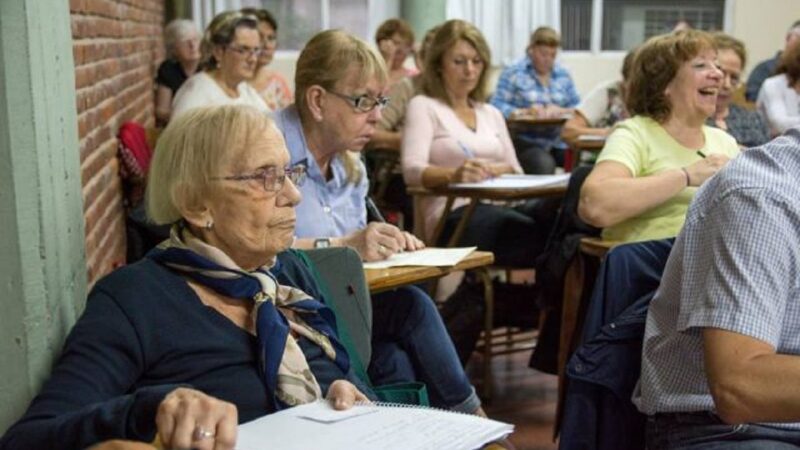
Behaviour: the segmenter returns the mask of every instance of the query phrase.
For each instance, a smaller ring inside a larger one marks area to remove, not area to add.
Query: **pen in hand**
[[[466,145],[460,141],[456,141],[467,159],[471,159],[475,158],[475,154]]]
[[[377,221],[382,223],[386,223],[385,219],[371,198],[368,195],[365,200],[366,207],[368,211],[373,217]]]
[[[695,153],[702,158],[706,158],[707,155],[701,150],[699,150]]]

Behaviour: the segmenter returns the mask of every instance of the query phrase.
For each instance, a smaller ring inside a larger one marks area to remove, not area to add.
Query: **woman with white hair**
[[[161,135],[150,171],[146,202],[149,217],[158,224],[173,224],[170,237],[141,260],[117,270],[100,280],[91,291],[84,311],[67,338],[53,372],[23,417],[0,438],[1,450],[79,450],[106,440],[119,439],[150,443],[157,439],[163,449],[229,450],[236,447],[237,425],[285,408],[328,398],[338,410],[375,395],[354,375],[332,319],[332,312],[302,291],[279,283],[272,273],[277,254],[287,249],[294,239],[295,209],[302,196],[298,190],[306,172],[289,166],[289,157],[283,139],[268,116],[249,106],[222,106],[195,109],[175,118]]]
[[[155,111],[157,120],[165,125],[170,119],[172,101],[175,94],[185,81],[197,71],[201,59],[200,46],[201,37],[197,27],[191,20],[183,19],[175,19],[164,28],[164,41],[167,57],[158,68],[156,80],[156,100]]]

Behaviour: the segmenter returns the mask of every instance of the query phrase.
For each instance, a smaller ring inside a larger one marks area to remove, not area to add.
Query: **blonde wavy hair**
[[[146,210],[151,221],[157,224],[170,224],[182,219],[181,211],[198,204],[209,192],[211,178],[222,175],[218,171],[230,161],[238,161],[240,156],[258,138],[273,125],[271,119],[253,107],[241,105],[228,105],[192,109],[172,120],[160,136],[149,171],[145,199]]]
[[[358,81],[359,85],[365,85],[374,78],[384,85],[388,79],[386,66],[380,54],[368,44],[359,38],[341,30],[335,29],[321,32],[312,37],[301,52],[296,65],[295,80],[295,103],[301,118],[307,119],[310,113],[304,99],[309,88],[316,85],[328,90],[335,90],[336,84],[346,76],[352,67],[356,67],[360,76]],[[360,157],[359,153],[343,150],[339,155],[343,162],[349,183],[358,183],[362,178]]]

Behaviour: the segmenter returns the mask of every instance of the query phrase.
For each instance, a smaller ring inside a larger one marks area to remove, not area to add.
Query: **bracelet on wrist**
[[[685,176],[686,182],[686,187],[687,187],[691,186],[691,182],[689,173],[688,172],[685,168],[682,167],[680,170],[682,171]]]

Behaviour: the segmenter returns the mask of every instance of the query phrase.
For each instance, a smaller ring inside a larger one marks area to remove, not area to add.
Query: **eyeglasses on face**
[[[357,96],[350,96],[330,90],[326,91],[346,101],[358,111],[364,113],[370,112],[377,107],[381,109],[385,108],[388,104],[391,98],[382,96],[374,97],[365,94]]]
[[[273,166],[264,167],[251,174],[236,175],[212,178],[212,180],[220,180],[243,181],[256,180],[261,182],[263,189],[267,192],[275,192],[280,191],[283,187],[287,178],[291,180],[294,185],[301,186],[304,182],[306,178],[306,166],[302,165],[298,165],[293,167],[280,168]]]
[[[244,46],[230,45],[226,48],[236,53],[245,57],[249,57],[252,56],[257,57],[261,55],[265,50],[261,47],[256,47],[256,48]]]

